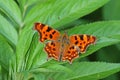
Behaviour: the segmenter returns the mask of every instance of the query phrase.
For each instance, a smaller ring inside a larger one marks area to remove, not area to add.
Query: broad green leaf
[[[44,53],[43,52],[43,44],[39,42],[38,37],[38,33],[37,35],[35,34],[32,39],[31,45],[29,50],[28,57],[26,65],[27,65],[26,68],[27,69],[29,69],[34,67],[35,68],[44,63],[47,62],[47,58],[45,57],[48,56]]]
[[[44,80],[46,79],[45,75],[41,74],[34,74],[34,79],[37,80],[41,80],[39,79]]]
[[[41,3],[42,4],[44,2],[49,1],[51,0],[27,0],[26,4],[29,6],[36,4],[40,4]]]
[[[70,73],[65,72],[57,74],[49,74],[50,76],[48,77],[54,79],[57,80],[55,79],[60,80],[67,80],[65,79],[70,80],[96,80],[104,78],[110,75],[119,71],[120,71],[120,64],[112,63],[97,62],[82,62],[78,63],[74,63],[71,65],[67,65],[68,68],[72,70],[72,72]]]
[[[119,50],[116,45],[111,45],[113,46],[109,46],[99,50],[100,51],[97,51],[96,55],[98,56],[96,58],[98,59],[96,60],[108,62],[120,63],[120,57],[119,59],[120,54]]]
[[[52,63],[54,64],[52,64],[48,66],[44,65],[46,66],[43,65],[39,67],[41,68],[35,68],[30,70],[30,72],[35,73],[41,73],[39,72],[43,73],[47,73],[49,72],[53,73],[58,72],[56,73],[63,72],[68,72],[68,73],[72,71],[68,68],[64,66],[56,64]]]
[[[18,36],[17,32],[13,26],[14,25],[11,25],[1,14],[0,16],[0,20],[1,18],[0,25],[0,34],[4,36],[9,43],[11,43],[15,48],[16,43],[17,45]]]
[[[109,20],[120,20],[120,13],[119,15],[120,11],[120,0],[110,0],[110,2],[104,6],[103,11],[103,15],[104,19]]]
[[[119,73],[120,72],[116,73],[107,77],[106,77],[101,80],[119,80]]]
[[[120,21],[104,21],[102,22],[98,22],[85,25],[83,25],[77,26],[69,30],[68,32],[70,35],[77,34],[87,34],[96,36],[97,40],[95,45],[90,46],[89,49],[87,49],[86,53],[81,56],[82,57],[89,55],[94,52],[103,47],[118,43],[119,41],[120,43],[120,29],[119,24],[120,26]]]
[[[4,37],[0,35],[0,65],[5,69],[8,71],[9,71],[8,68],[9,70],[8,66],[9,68],[9,63],[14,56],[15,58],[14,52],[10,45],[9,44],[6,40],[5,38],[4,40]]]
[[[46,1],[48,0],[17,0],[20,5],[21,9],[22,7],[24,11],[25,10],[33,5],[38,4],[36,3],[41,3]]]
[[[8,18],[9,16],[9,19],[14,23],[16,23],[20,26],[16,26],[16,27],[23,26],[22,21],[22,16],[20,10],[18,6],[15,2],[14,0],[8,0],[10,1],[6,0],[0,0],[0,11],[4,13]]]
[[[17,68],[17,71],[21,71],[25,69],[25,64],[26,66],[25,62],[27,57],[26,58],[28,51],[29,53],[29,48],[31,44],[32,37],[34,32],[32,29],[25,29],[21,31],[21,33],[16,49],[16,59],[17,63],[16,61]]]
[[[24,80],[27,80],[27,78],[31,78],[32,77],[37,78],[37,75],[40,75],[38,76],[43,75],[43,73],[47,73],[45,74],[44,75],[44,76],[48,73],[53,73],[57,72],[55,73],[64,72],[70,72],[72,71],[68,68],[64,66],[56,64],[52,64],[48,66],[43,66],[38,68],[34,68],[29,70],[24,70],[20,72],[19,71],[16,75],[18,80],[22,80],[20,79],[24,78]],[[36,75],[36,76],[35,77],[35,75]]]
[[[24,19],[24,18],[28,12],[29,10],[32,6],[38,4],[39,3],[43,4],[41,3],[46,1],[48,0],[17,0],[18,4],[19,4],[20,10],[21,10],[23,19]]]
[[[27,8],[28,6],[26,4],[27,0],[16,0],[16,2],[18,2],[20,10],[21,11],[23,20],[24,20],[24,16]]]
[[[116,63],[120,63],[120,57],[119,59],[120,53],[120,52],[117,46],[115,45],[111,45],[113,46],[108,46],[99,50],[95,53],[97,61],[102,61]],[[105,78],[105,80],[111,80],[109,79],[114,80],[119,80],[119,79],[118,75],[120,75],[116,73],[116,74],[110,76]],[[119,46],[119,43],[118,44]]]
[[[1,69],[1,64],[0,66],[0,80],[2,80],[2,76]]]
[[[102,6],[110,0],[99,0],[101,1],[95,0],[47,0],[49,1],[42,4],[40,3],[32,7],[30,11],[28,11],[28,13],[25,18],[25,23],[28,24],[34,24],[32,23],[37,22],[39,21],[43,23],[47,23],[56,27],[61,26],[65,24],[69,23],[83,16],[84,16],[89,13],[97,9]]]

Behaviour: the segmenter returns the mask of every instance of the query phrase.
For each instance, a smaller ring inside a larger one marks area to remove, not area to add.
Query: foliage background
[[[0,0],[0,79],[3,80],[99,80],[97,79],[104,80],[120,80],[120,72],[119,74],[120,68],[120,57],[119,59],[120,53],[120,23],[119,18],[120,20],[120,1],[118,0],[8,0]],[[59,62],[52,60],[46,61],[47,56],[43,50],[44,45],[38,41],[38,34],[33,30],[32,29],[34,25],[35,22],[41,22],[49,25],[61,31],[62,32],[63,30],[67,30],[69,35],[76,34],[89,34],[93,35],[97,37],[97,40],[96,45],[93,45],[89,47],[85,54],[81,55],[80,54],[80,58],[76,59],[71,66],[69,63],[63,62]]]

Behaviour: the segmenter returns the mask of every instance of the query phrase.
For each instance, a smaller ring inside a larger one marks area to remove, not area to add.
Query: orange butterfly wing
[[[84,53],[86,49],[90,44],[94,44],[96,40],[96,37],[91,35],[87,35],[85,34],[83,35],[76,35],[70,36],[70,43],[75,45],[79,47],[80,48],[80,52],[83,53]]]
[[[61,53],[60,60],[64,61],[68,60],[66,61],[69,61],[69,63],[73,63],[72,62],[75,58],[79,57],[79,53],[80,51],[78,47],[71,44],[68,36],[66,33],[64,33],[61,39],[61,49],[60,47],[61,51],[60,49]]]
[[[40,41],[43,42],[46,40],[51,40],[47,42],[45,46],[45,48],[44,48],[47,53],[48,57],[48,60],[50,58],[54,58],[55,60],[59,60],[60,50],[59,52],[60,48],[60,42],[58,41],[60,37],[60,35],[59,31],[56,30],[52,28],[47,25],[40,23],[35,23],[35,27],[34,25],[35,30],[37,30],[39,32],[40,36]]]
[[[59,61],[60,51],[60,43],[57,41],[50,41],[52,42],[48,42],[45,47],[46,48],[44,48],[48,55],[48,60],[50,58],[54,58],[54,59]]]
[[[71,64],[74,59],[79,57],[79,53],[80,51],[78,47],[74,46],[69,44],[69,45],[65,47],[62,57],[62,61],[64,61],[68,60],[70,64]]]
[[[40,41],[43,42],[46,40],[56,40],[60,37],[60,33],[56,30],[55,30],[47,25],[40,23],[35,23],[34,27],[36,31],[37,30],[39,32],[40,36]]]

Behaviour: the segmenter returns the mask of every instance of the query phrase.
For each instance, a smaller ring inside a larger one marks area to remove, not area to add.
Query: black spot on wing
[[[70,51],[67,52],[70,53]]]
[[[54,49],[53,47],[53,51],[56,51],[55,47]]]
[[[83,40],[83,35],[79,35],[80,39]]]
[[[83,41],[83,45],[84,44],[87,42]]]
[[[78,41],[76,41],[75,43],[77,46],[78,42]]]
[[[53,42],[51,42],[51,45],[55,46],[55,43]]]
[[[48,27],[46,31],[48,32],[52,30],[52,28]]]
[[[82,43],[78,44],[81,45],[82,45]]]
[[[47,34],[44,35],[47,36]]]
[[[50,33],[49,37],[52,38],[53,37]]]
[[[79,46],[80,50],[82,47],[83,46]]]
[[[73,37],[76,39],[74,40],[77,40],[77,36]]]
[[[47,38],[44,38],[45,41]]]
[[[52,34],[55,34],[56,32],[57,31],[53,31]]]
[[[89,42],[90,38],[90,35],[87,35],[87,39]]]
[[[73,46],[71,47],[70,48],[70,49],[74,49],[74,46]]]
[[[45,31],[42,32],[45,34]]]

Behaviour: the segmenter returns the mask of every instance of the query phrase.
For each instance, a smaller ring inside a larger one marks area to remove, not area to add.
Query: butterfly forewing
[[[40,36],[40,41],[43,42],[46,40],[56,40],[60,37],[60,33],[56,30],[52,28],[47,25],[39,23],[35,23],[35,27],[34,28],[39,32]]]
[[[76,35],[70,36],[70,43],[71,43],[79,47],[80,48],[80,52],[83,53],[84,53],[86,49],[88,46],[89,45],[95,43],[96,39],[94,36],[90,35],[89,35],[83,34],[85,35]]]

